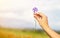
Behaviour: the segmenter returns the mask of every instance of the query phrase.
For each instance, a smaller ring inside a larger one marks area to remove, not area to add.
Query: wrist
[[[45,23],[46,24],[41,24],[40,26],[44,28],[49,28],[49,25]]]

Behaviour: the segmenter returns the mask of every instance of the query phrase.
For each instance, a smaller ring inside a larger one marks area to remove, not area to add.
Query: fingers
[[[38,22],[39,21],[41,20],[40,15],[36,14],[34,14],[34,16]]]
[[[40,20],[47,18],[45,17],[47,16],[42,13],[35,13],[34,16],[38,21],[42,21]]]
[[[46,17],[46,15],[40,12],[41,13],[37,13],[43,18],[44,17]]]
[[[35,15],[42,19],[42,18],[46,18],[46,15],[40,12],[41,13],[37,13],[33,14]]]

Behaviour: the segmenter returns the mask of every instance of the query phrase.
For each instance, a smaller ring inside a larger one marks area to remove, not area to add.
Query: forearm
[[[52,38],[60,38],[60,35],[52,30],[49,26],[45,25],[47,26],[42,26],[43,30]]]
[[[37,20],[40,25],[48,35],[52,38],[60,38],[60,35],[52,30],[48,25],[48,23],[47,16],[42,13],[40,13],[36,14],[38,13],[34,14],[34,16]]]

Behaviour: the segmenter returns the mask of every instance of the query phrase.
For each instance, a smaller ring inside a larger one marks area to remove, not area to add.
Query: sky
[[[38,11],[41,12],[45,14],[48,18],[49,25],[52,29],[56,30],[60,30],[60,0],[0,0],[0,25],[1,27],[12,28],[24,28],[22,29],[27,28],[35,28],[35,24],[33,14],[32,8],[35,7],[36,7],[40,10]],[[41,28],[37,22],[36,23],[36,27],[37,29],[41,29]]]

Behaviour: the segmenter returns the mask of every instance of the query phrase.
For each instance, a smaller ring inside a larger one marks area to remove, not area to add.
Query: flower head
[[[36,7],[34,7],[33,10],[34,13],[38,12],[38,8]]]

